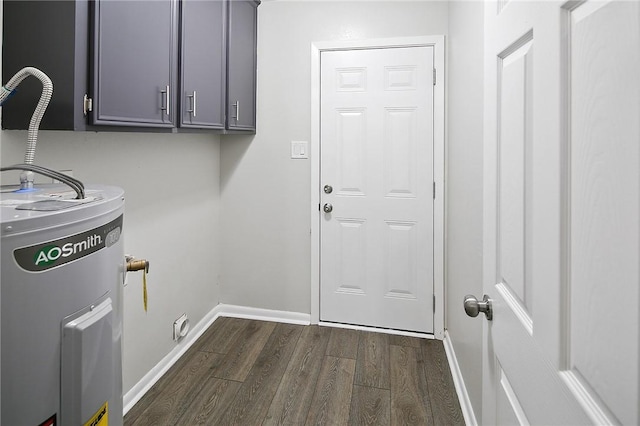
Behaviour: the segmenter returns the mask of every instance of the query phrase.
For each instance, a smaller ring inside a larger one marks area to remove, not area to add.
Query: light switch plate
[[[308,141],[291,141],[291,159],[309,159],[308,146]]]

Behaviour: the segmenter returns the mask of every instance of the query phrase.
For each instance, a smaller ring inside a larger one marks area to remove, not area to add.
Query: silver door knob
[[[485,314],[487,320],[492,321],[492,301],[488,295],[484,295],[482,301],[478,301],[476,297],[472,295],[465,295],[463,304],[466,314],[471,317],[476,317],[481,312]]]
[[[324,189],[324,192],[328,194],[332,193],[333,189],[331,185],[325,185],[323,189]]]
[[[325,213],[329,213],[332,212],[333,208],[332,204],[326,203],[325,205],[324,203],[323,209]]]

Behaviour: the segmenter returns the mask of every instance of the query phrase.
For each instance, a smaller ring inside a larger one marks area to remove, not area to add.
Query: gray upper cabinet
[[[187,127],[221,129],[225,128],[226,64],[226,1],[181,0],[181,60],[180,127]]]
[[[257,9],[259,2],[251,0],[230,0],[228,14],[228,41],[227,68],[228,72],[227,87],[227,129],[232,130],[256,131],[256,93]]]
[[[252,0],[218,0],[212,1],[190,0],[182,0],[181,29],[181,116],[180,127],[223,129],[234,132],[244,132],[255,133],[256,125],[256,58],[257,36],[257,8],[260,2]]]
[[[54,94],[40,127],[44,129],[97,130],[118,127],[132,127],[174,130],[197,128],[227,132],[254,133],[256,120],[256,49],[258,0],[74,0],[47,0],[43,1],[3,0],[3,74],[6,80],[23,66],[36,66],[49,75],[54,83]],[[26,129],[40,95],[41,85],[34,79],[28,79],[18,88],[19,93],[3,105],[3,127],[9,129]]]
[[[177,75],[177,42],[176,38],[177,18],[177,4],[176,0],[134,1],[103,1],[94,2],[93,100],[94,98],[93,125],[175,127]]]

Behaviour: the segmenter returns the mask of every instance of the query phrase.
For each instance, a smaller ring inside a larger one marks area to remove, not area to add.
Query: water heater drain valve
[[[132,256],[126,256],[127,271],[135,271],[144,270],[147,274],[149,271],[149,266],[150,264],[148,260],[142,259],[136,259]]]

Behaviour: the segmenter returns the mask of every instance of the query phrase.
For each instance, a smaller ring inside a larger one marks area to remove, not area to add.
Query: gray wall
[[[121,186],[125,191],[125,221],[124,226],[125,252],[150,261],[150,272],[148,276],[148,313],[142,309],[142,273],[130,273],[124,293],[124,352],[123,369],[125,393],[176,346],[172,339],[172,323],[185,311],[194,325],[218,304],[218,285],[220,247],[219,198],[219,137],[210,135],[184,135],[168,134],[41,131],[38,141],[35,163],[49,168],[73,171],[73,175],[87,184],[97,183]],[[26,131],[1,131],[1,165],[22,163],[26,144]],[[3,184],[12,183],[10,174],[3,173]]]
[[[477,420],[481,420],[482,396],[482,319],[466,317],[462,307],[462,301],[465,294],[474,294],[480,298],[482,294],[482,249],[483,113],[483,3],[475,1],[451,1],[449,5],[448,72],[448,118],[447,163],[448,171],[447,194],[447,314],[446,323]]]
[[[482,90],[483,6],[481,2],[387,1],[364,2],[264,1],[259,10],[258,83],[258,131],[255,137],[236,137],[232,143],[227,137],[221,146],[222,248],[221,302],[263,308],[310,313],[310,162],[305,160],[290,160],[290,140],[310,140],[310,43],[318,41],[447,34],[448,87],[447,212],[447,324],[476,415],[480,418],[482,381],[481,372],[482,322],[466,318],[460,306],[465,293],[482,293]]]
[[[253,137],[167,134],[42,132],[35,162],[48,167],[73,170],[76,177],[89,182],[118,185],[126,189],[125,251],[151,260],[149,279],[149,313],[142,310],[141,276],[131,275],[125,293],[125,352],[124,361],[125,393],[173,348],[170,325],[179,314],[187,311],[194,325],[219,302],[247,306],[310,313],[310,164],[308,160],[289,160],[290,140],[310,140],[310,43],[314,41],[447,34],[448,87],[447,194],[447,324],[477,418],[480,418],[482,321],[465,317],[460,304],[464,294],[482,292],[482,2],[378,1],[357,2],[265,1],[259,8],[258,134]],[[27,133],[2,131],[0,135],[0,161],[3,166],[22,161]]]
[[[258,32],[258,131],[254,139],[240,137],[233,144],[225,140],[221,147],[222,182],[222,259],[221,302],[263,308],[310,313],[310,161],[290,159],[290,140],[311,140],[310,98],[311,92],[310,47],[312,42],[338,40],[448,34],[448,2],[386,1],[345,2],[323,1],[266,1],[259,7]]]

